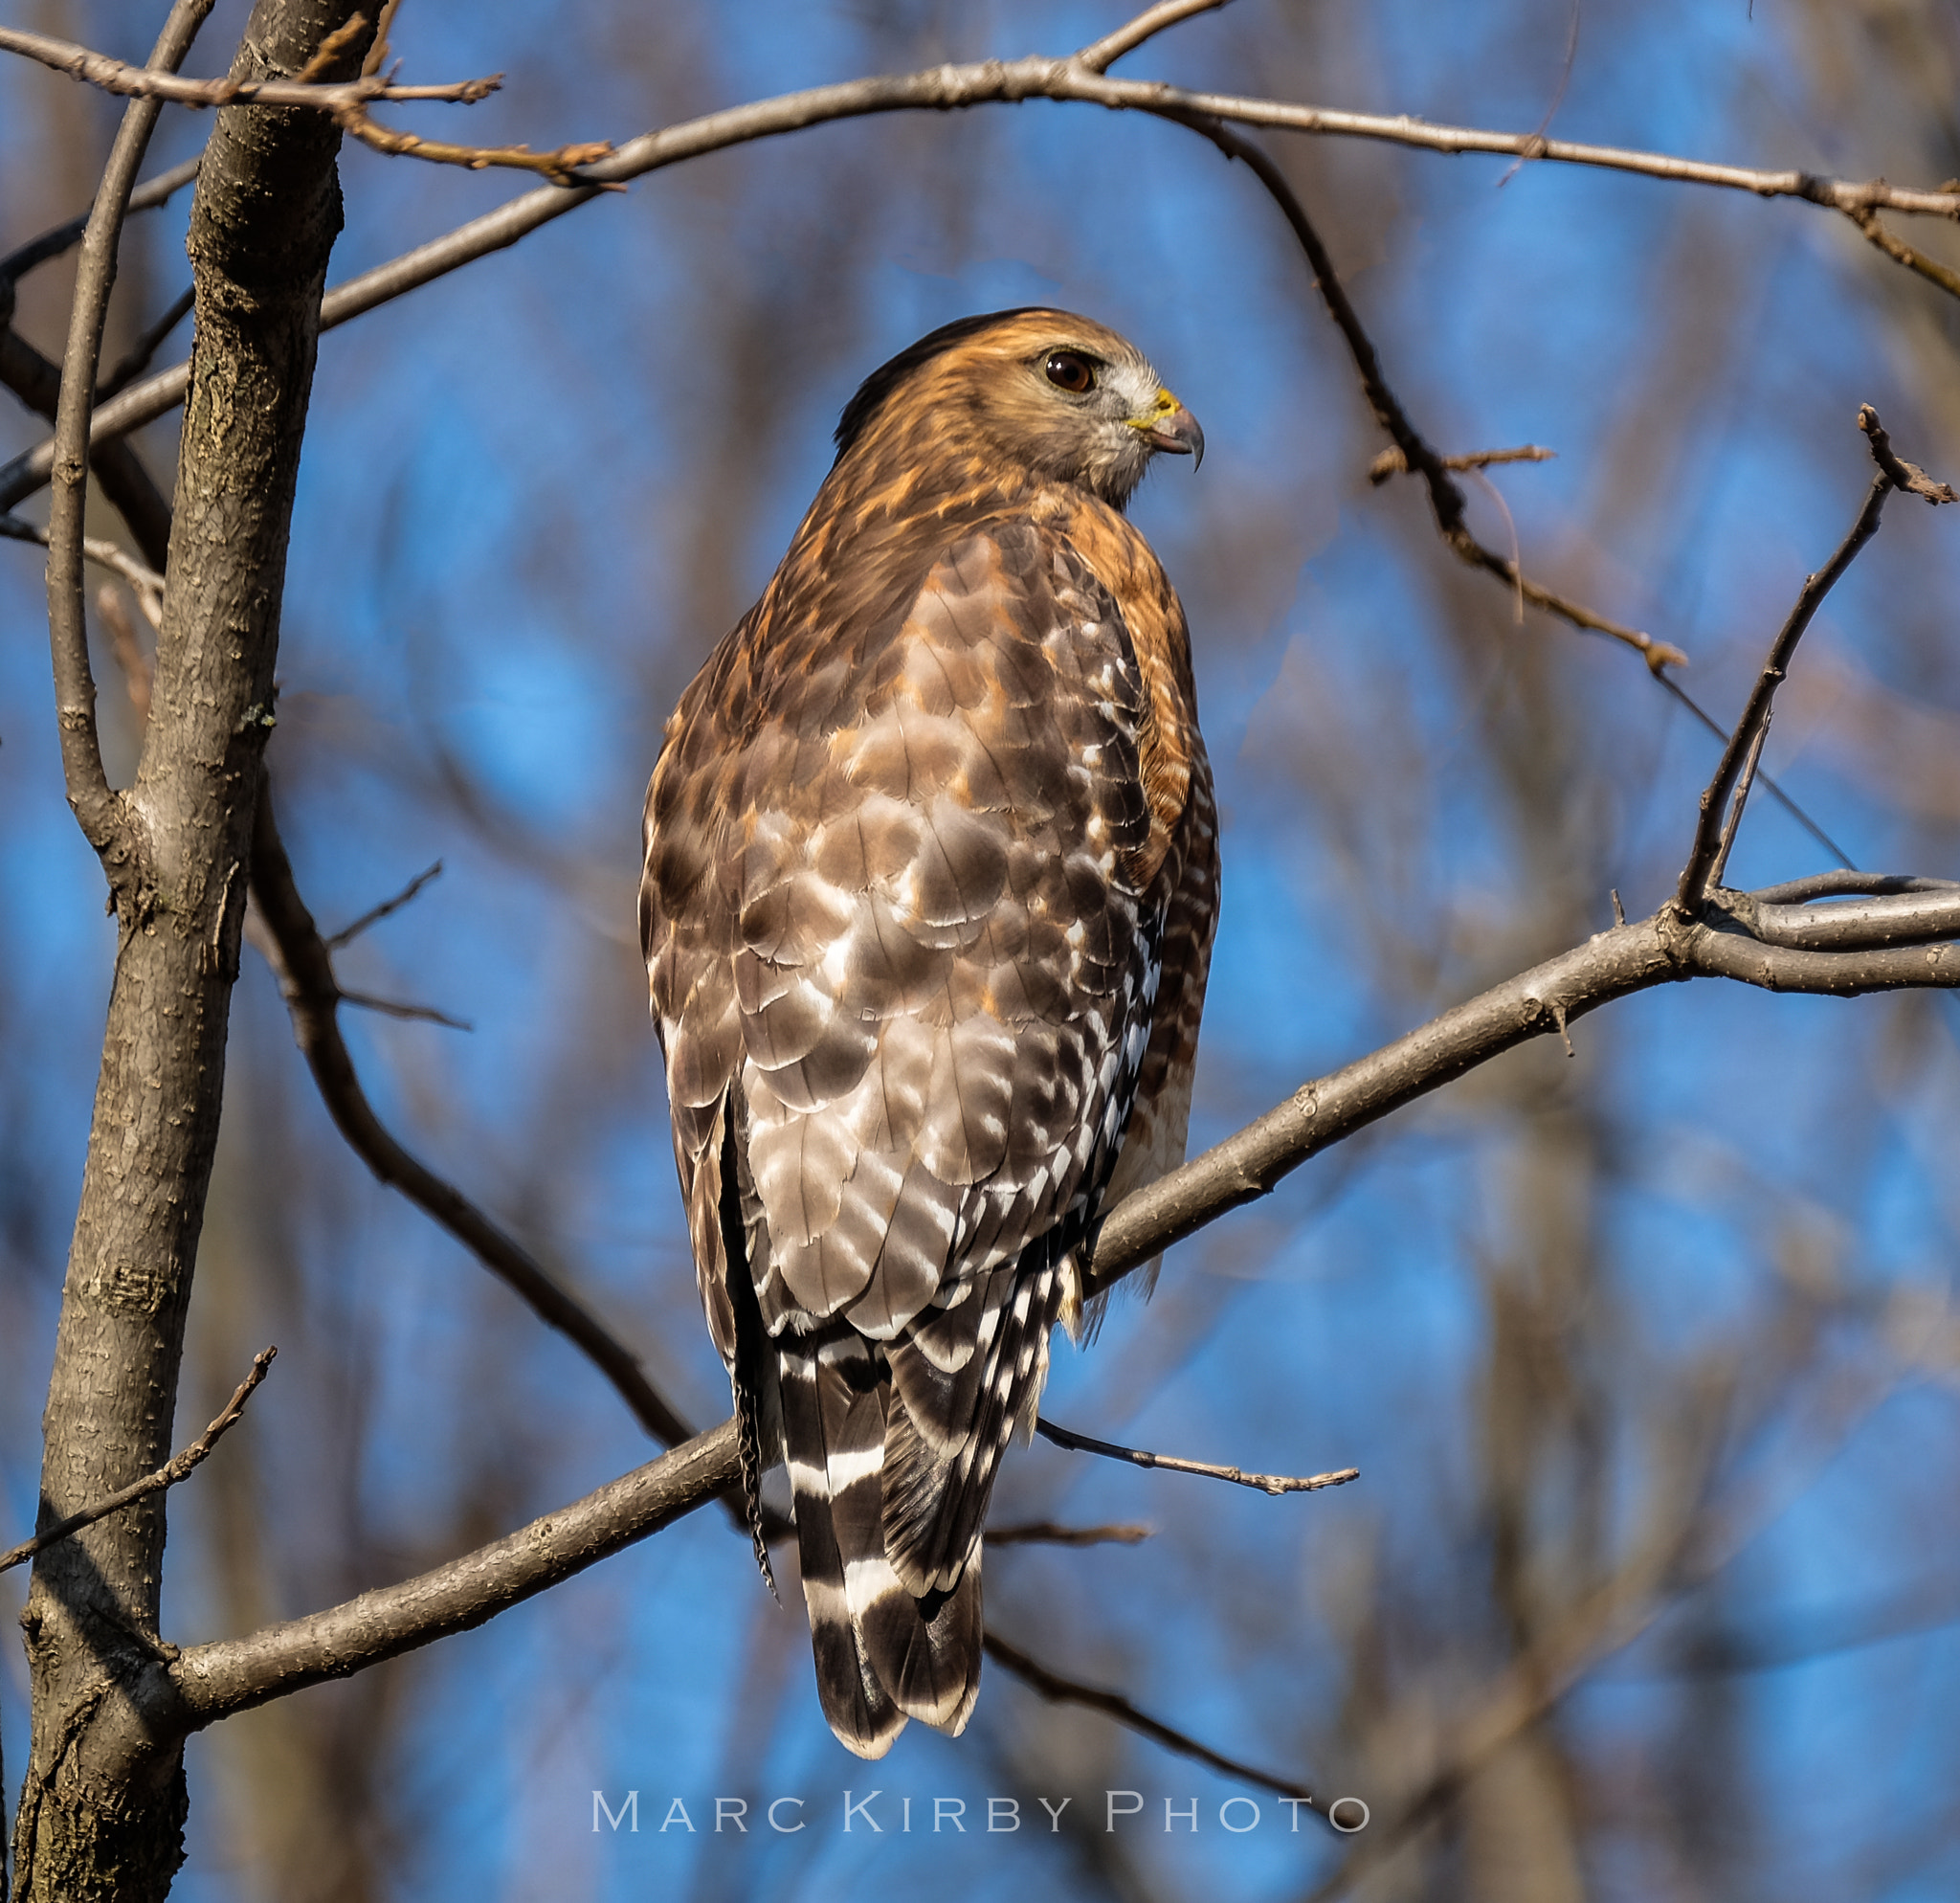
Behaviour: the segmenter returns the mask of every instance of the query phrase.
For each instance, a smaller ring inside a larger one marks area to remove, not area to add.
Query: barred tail
[[[909,1716],[956,1735],[965,1727],[977,1698],[982,1654],[981,1544],[985,1514],[998,1463],[1018,1417],[1032,1412],[1046,1367],[1046,1342],[1059,1298],[1059,1277],[1046,1261],[1031,1271],[1011,1265],[954,1291],[950,1307],[930,1310],[887,1344],[866,1337],[842,1317],[775,1339],[783,1426],[819,1691],[827,1718],[839,1739],[861,1757],[881,1757]]]

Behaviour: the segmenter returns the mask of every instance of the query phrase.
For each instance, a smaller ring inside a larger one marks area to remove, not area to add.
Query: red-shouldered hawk
[[[702,1296],[735,1394],[752,1522],[761,1466],[787,1460],[819,1692],[830,1726],[860,1757],[881,1757],[910,1715],[957,1735],[974,1707],[981,1656],[980,1540],[996,1466],[1015,1426],[1032,1431],[1055,1320],[1081,1321],[1075,1256],[1104,1202],[1181,1161],[1218,891],[1214,807],[1180,602],[1123,507],[1156,452],[1203,453],[1200,429],[1133,346],[1095,322],[1039,307],[971,318],[935,331],[874,372],[842,413],[835,461],[761,599],[715,651],[670,718],[645,805],[641,931]]]

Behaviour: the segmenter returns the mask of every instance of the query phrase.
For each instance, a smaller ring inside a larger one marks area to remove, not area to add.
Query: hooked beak
[[[1155,450],[1193,457],[1193,468],[1201,466],[1205,441],[1202,430],[1193,416],[1167,389],[1159,392],[1157,405],[1147,415],[1133,420],[1133,425]]]

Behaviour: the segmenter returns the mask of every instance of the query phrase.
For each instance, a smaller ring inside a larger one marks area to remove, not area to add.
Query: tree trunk
[[[319,111],[235,106],[219,112],[197,189],[189,243],[196,282],[195,336],[149,730],[135,787],[116,797],[128,854],[112,876],[119,939],[94,1116],[44,1421],[43,1525],[159,1466],[169,1455],[183,1332],[220,1111],[231,985],[235,977],[260,758],[272,713],[279,602],[324,275],[341,220],[335,123]],[[166,1499],[159,1493],[42,1554],[25,1610],[33,1702],[31,1754],[16,1824],[15,1903],[126,1903],[165,1896],[181,1859],[187,1806],[181,1738],[158,1628]],[[258,0],[233,69],[240,78],[294,74],[351,12],[354,0]],[[352,77],[366,42],[345,51],[326,78]]]

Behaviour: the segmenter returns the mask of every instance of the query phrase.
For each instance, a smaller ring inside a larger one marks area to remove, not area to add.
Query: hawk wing
[[[860,1754],[880,1756],[909,1714],[958,1731],[978,1690],[980,1532],[996,1465],[1019,1417],[1033,1418],[1056,1319],[1147,1072],[1153,1136],[1127,1175],[1182,1150],[1191,1051],[1216,900],[1209,773],[1192,721],[1190,793],[1170,828],[1147,795],[1145,762],[1162,717],[1118,602],[1061,527],[1022,519],[994,522],[950,546],[887,612],[809,626],[774,588],[724,644],[677,709],[648,795],[641,929],[666,1059],[676,1147],[704,1304],[745,1417],[787,1455],[821,1695],[834,1729]],[[1166,946],[1173,948],[1174,1009],[1157,1010]]]

